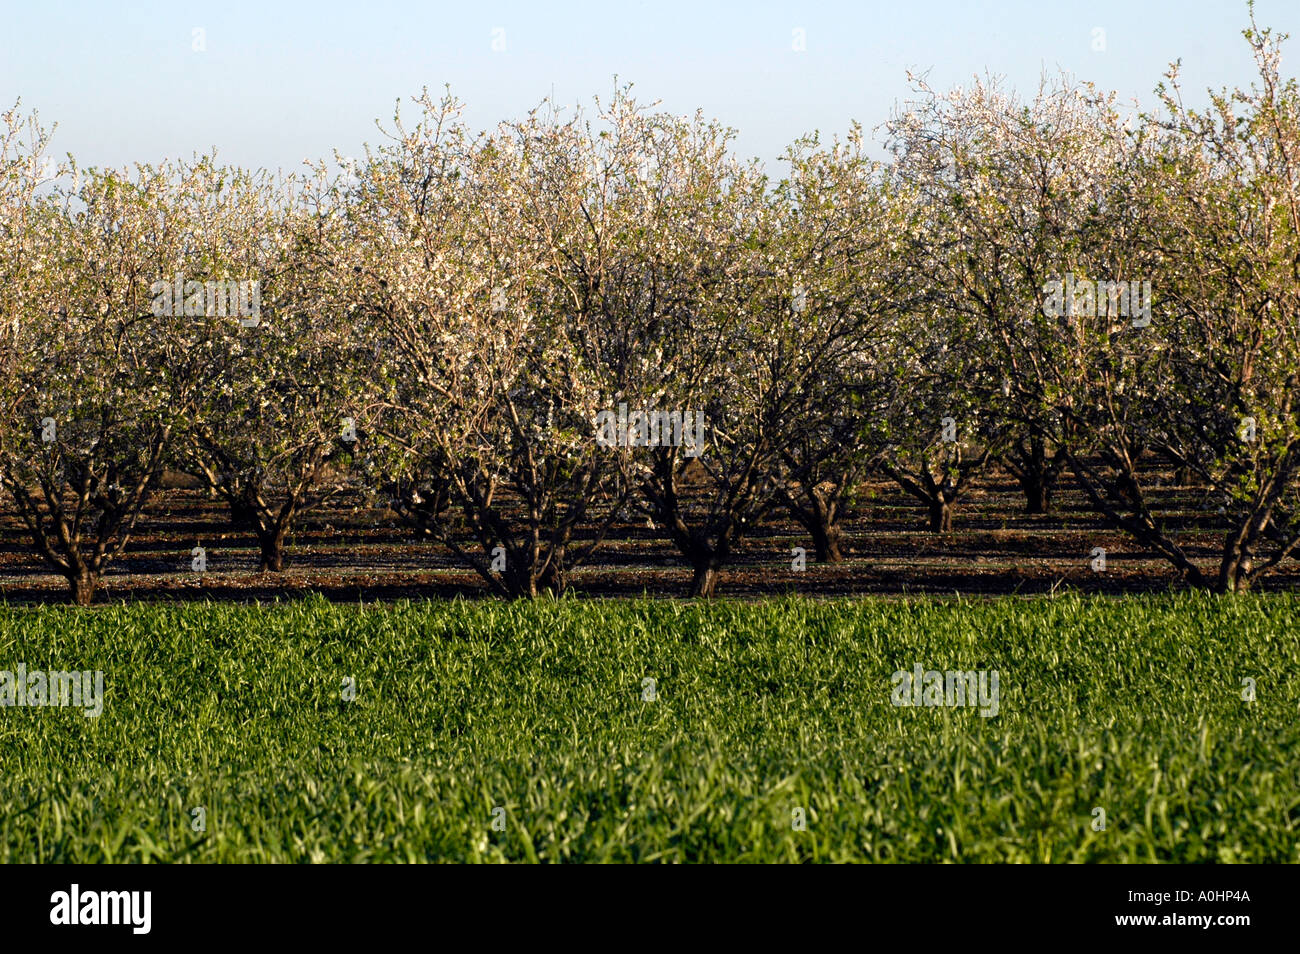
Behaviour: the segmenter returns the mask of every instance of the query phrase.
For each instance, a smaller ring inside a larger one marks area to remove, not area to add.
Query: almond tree
[[[384,443],[389,452],[387,474],[396,509],[423,532],[440,540],[502,596],[530,596],[566,588],[571,572],[597,548],[620,503],[612,463],[598,449],[591,424],[598,410],[597,377],[574,344],[583,319],[564,280],[566,259],[583,240],[591,186],[590,139],[576,119],[566,122],[540,111],[491,135],[471,136],[458,121],[459,105],[449,97],[436,103],[425,92],[419,124],[408,131],[397,116],[394,142],[370,159],[361,214],[369,231],[370,264],[363,269],[387,361]],[[457,512],[474,543],[467,547],[447,511]],[[595,525],[580,541],[575,534],[590,521]]]
[[[1212,94],[1209,108],[1200,112],[1182,104],[1176,66],[1160,90],[1165,113],[1149,119],[1154,146],[1125,180],[1125,195],[1114,203],[1089,252],[1104,265],[1133,258],[1150,271],[1156,293],[1151,324],[1144,339],[1083,307],[1072,319],[1082,343],[1069,384],[1078,401],[1062,401],[1061,410],[1091,436],[1091,456],[1072,452],[1072,463],[1093,504],[1137,539],[1166,557],[1193,584],[1224,592],[1243,591],[1300,547],[1300,524],[1296,517],[1300,485],[1300,204],[1300,89],[1280,74],[1280,37],[1252,25],[1246,32],[1260,75],[1252,89]],[[1216,568],[1200,567],[1149,494],[1150,473],[1141,465],[1153,454],[1193,473],[1206,488],[1210,510],[1218,509],[1226,532]]]
[[[76,604],[90,604],[105,567],[123,551],[158,474],[178,417],[184,413],[191,396],[193,342],[175,334],[150,312],[149,286],[154,275],[174,269],[179,256],[181,229],[174,213],[178,193],[189,187],[184,169],[140,167],[133,174],[72,167],[75,182],[41,198],[27,184],[17,190],[30,231],[21,241],[27,252],[9,274],[15,288],[6,299],[9,346],[0,383],[0,482],[12,497],[37,553],[67,581]]]
[[[783,476],[777,491],[787,511],[811,536],[817,561],[841,561],[839,521],[864,476],[877,466],[887,443],[889,409],[902,404],[906,383],[891,360],[898,321],[909,306],[914,286],[903,263],[901,236],[909,226],[907,206],[889,188],[884,172],[861,153],[861,131],[855,126],[847,140],[822,149],[815,135],[799,141],[787,153],[792,173],[773,190],[775,240],[780,262],[771,271],[767,328],[792,346],[791,372],[800,378],[779,452]]]
[[[585,360],[604,371],[603,411],[627,420],[604,450],[637,494],[637,504],[673,543],[692,568],[691,594],[709,596],[715,592],[722,568],[743,536],[777,503],[778,452],[787,413],[806,378],[788,365],[794,349],[765,325],[764,289],[772,283],[761,273],[775,262],[765,178],[755,166],[737,162],[728,152],[733,132],[698,116],[684,119],[650,111],[623,94],[608,106],[599,163],[602,202],[589,211],[591,244],[570,266],[571,292],[591,330],[583,336]]]
[[[243,299],[240,310],[208,294],[200,303],[207,318],[206,361],[196,412],[186,423],[180,446],[183,466],[201,476],[210,490],[227,502],[236,528],[252,530],[258,540],[261,572],[279,572],[284,565],[286,542],[298,518],[355,483],[354,460],[363,455],[373,424],[374,401],[370,399],[376,357],[355,287],[356,236],[351,232],[343,180],[328,181],[323,170],[274,182],[269,176],[206,165],[201,186],[202,204],[191,210],[190,277],[210,290],[233,281],[255,300],[255,308]]]
[[[1000,424],[999,459],[1022,486],[1028,513],[1048,513],[1054,488],[1064,468],[1069,436],[1042,393],[1055,371],[1039,339],[1056,332],[1039,312],[1044,285],[1079,271],[1084,242],[1101,211],[1107,207],[1124,151],[1123,128],[1112,98],[1063,80],[1042,82],[1035,97],[1025,103],[992,82],[978,82],[940,96],[922,81],[915,81],[919,98],[889,124],[898,177],[915,189],[926,211],[922,226],[912,233],[917,261],[951,340],[962,340],[976,366],[967,387],[977,389],[977,400]]]

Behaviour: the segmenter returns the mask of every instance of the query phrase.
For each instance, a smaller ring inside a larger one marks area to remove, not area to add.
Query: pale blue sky
[[[1254,72],[1240,31],[1247,23],[1246,3],[1235,0],[1063,0],[935,0],[931,2],[654,2],[452,3],[375,0],[295,2],[44,2],[9,4],[0,34],[0,104],[20,97],[47,122],[58,122],[55,151],[72,151],[84,166],[184,156],[216,146],[223,160],[249,165],[292,167],[308,156],[361,155],[361,143],[380,140],[373,120],[391,118],[395,100],[450,83],[476,128],[520,115],[553,91],[561,103],[610,91],[615,74],[674,113],[704,111],[739,130],[739,152],[772,162],[791,139],[806,131],[843,132],[854,118],[871,130],[908,94],[907,69],[928,70],[932,85],[945,88],[989,69],[1022,90],[1034,87],[1041,71],[1061,68],[1146,103],[1170,60],[1182,57],[1187,88],[1248,83]],[[1300,55],[1300,4],[1293,0],[1258,0],[1259,22],[1298,35],[1284,62],[1290,75]],[[1094,51],[1094,28],[1105,30],[1105,51]],[[806,51],[794,51],[794,30],[804,30]],[[493,51],[494,30],[504,30],[504,51]],[[195,29],[202,30],[203,50],[195,50]]]

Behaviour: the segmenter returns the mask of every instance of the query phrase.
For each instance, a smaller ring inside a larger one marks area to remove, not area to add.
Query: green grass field
[[[98,609],[0,608],[0,668],[103,670],[107,701],[98,719],[73,708],[0,708],[0,862],[537,861],[1300,862],[1300,597],[1284,595],[1221,599],[1190,595],[1123,598],[714,602],[447,602],[368,606],[332,605],[318,598],[270,606],[139,604]],[[890,676],[920,663],[927,669],[998,670],[999,714],[987,719],[975,708],[894,706]],[[345,676],[356,679],[356,701],[342,699]],[[1256,701],[1243,701],[1244,678],[1255,679]],[[196,807],[204,808],[205,831],[192,830]],[[1093,830],[1095,808],[1105,810],[1106,830]]]

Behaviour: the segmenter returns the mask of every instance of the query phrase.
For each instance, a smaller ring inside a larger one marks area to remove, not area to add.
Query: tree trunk
[[[811,520],[807,527],[811,534],[814,545],[815,557],[817,562],[835,564],[843,561],[843,557],[840,547],[840,532],[839,527],[821,520]]]
[[[1242,547],[1236,540],[1236,533],[1231,533],[1220,567],[1219,575],[1215,585],[1215,591],[1222,594],[1247,592],[1250,585],[1249,574],[1253,563],[1248,549]]]
[[[512,599],[537,597],[539,591],[539,580],[533,568],[525,565],[518,565],[508,560],[506,567],[496,578],[501,589],[506,597]]]
[[[547,592],[557,595],[563,593],[567,585],[567,577],[564,571],[558,567],[558,562],[562,561],[562,555],[557,553],[553,558],[551,563],[546,570],[538,579],[535,586],[536,592]]]
[[[840,563],[844,559],[840,547],[841,533],[836,521],[839,500],[829,501],[815,489],[801,489],[798,495],[787,493],[783,495],[784,506],[794,521],[808,532],[813,542],[816,561],[822,563]]]
[[[1249,591],[1250,583],[1246,573],[1242,568],[1223,566],[1214,588],[1216,592],[1222,594],[1243,593]]]
[[[272,534],[259,534],[260,550],[260,561],[259,572],[265,573],[269,572],[278,573],[282,571],[284,559],[284,533],[280,531]]]
[[[936,533],[949,533],[952,529],[952,504],[941,496],[930,499],[929,508],[929,529]]]
[[[1051,478],[1044,471],[1026,472],[1019,482],[1026,499],[1026,513],[1040,515],[1048,514],[1051,510],[1052,482]]]
[[[715,593],[720,577],[719,562],[710,558],[706,562],[695,564],[691,588],[691,595],[697,597],[711,598]]]
[[[1051,498],[1060,470],[1059,453],[1057,459],[1049,460],[1044,442],[1041,438],[1035,437],[1030,439],[1030,448],[1026,451],[1022,445],[1013,453],[1014,459],[1009,467],[1013,472],[1025,496],[1026,502],[1025,511],[1030,514],[1048,514],[1051,509]]]
[[[88,606],[92,604],[98,583],[98,574],[84,568],[79,571],[69,574],[67,578],[74,602],[78,606]]]

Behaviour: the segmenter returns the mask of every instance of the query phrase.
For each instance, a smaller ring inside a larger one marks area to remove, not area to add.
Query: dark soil
[[[1183,586],[1174,570],[1153,552],[1145,551],[1086,507],[1082,493],[1068,481],[1058,490],[1052,515],[1029,516],[1016,483],[995,473],[976,485],[958,502],[952,534],[929,533],[924,509],[890,482],[876,481],[863,486],[858,506],[843,523],[843,564],[817,565],[804,530],[780,513],[756,529],[726,568],[720,595],[744,598],[786,593],[815,595],[932,593],[985,595],[1070,590],[1109,593],[1162,591]],[[273,600],[317,592],[339,601],[486,595],[485,583],[437,542],[422,539],[387,511],[367,507],[360,496],[336,499],[326,509],[305,515],[291,541],[283,573],[257,573],[258,553],[253,535],[232,530],[224,506],[196,489],[170,488],[155,496],[124,553],[105,574],[96,600]],[[671,545],[639,516],[617,525],[589,564],[573,572],[571,592],[584,597],[679,596],[686,592],[692,574]],[[15,514],[0,508],[0,600],[12,603],[67,602],[67,585],[32,553]],[[1216,510],[1207,509],[1197,488],[1167,486],[1155,492],[1185,548],[1208,567],[1215,564],[1223,533]],[[1291,559],[1258,585],[1260,589],[1290,588],[1300,583],[1300,561]],[[192,571],[190,550],[197,545],[206,548],[207,572]],[[807,570],[793,571],[791,550],[798,545],[807,549]],[[1106,571],[1091,570],[1092,551],[1106,549]]]

